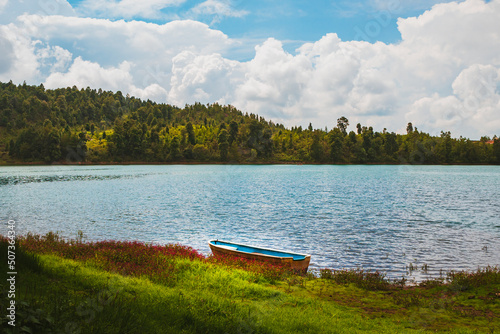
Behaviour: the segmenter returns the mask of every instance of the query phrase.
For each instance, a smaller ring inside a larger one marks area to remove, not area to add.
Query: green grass
[[[274,276],[261,268],[232,261],[223,262],[202,258],[178,251],[175,256],[161,248],[152,256],[162,260],[134,259],[141,267],[167,264],[169,273],[157,279],[155,270],[133,269],[110,260],[133,261],[126,256],[132,247],[149,253],[151,245],[143,247],[139,243],[124,249],[121,243],[115,244],[123,253],[121,257],[101,244],[81,245],[72,249],[72,260],[65,255],[39,248],[36,254],[24,251],[37,243],[25,244],[21,240],[16,250],[17,279],[16,284],[17,321],[15,331],[6,322],[5,314],[1,314],[2,328],[13,333],[268,333],[350,333],[361,332],[384,333],[402,333],[448,331],[457,333],[492,332],[500,330],[499,272],[492,268],[476,273],[456,273],[454,277],[460,277],[459,283],[428,282],[427,286],[403,287],[380,283],[382,279],[369,277],[370,284],[360,284],[359,274],[334,273],[320,278],[310,275],[302,277],[283,271]],[[0,244],[1,260],[1,309],[5,310],[8,299],[6,293],[6,244],[3,240]],[[41,241],[45,246],[50,243],[61,252],[61,241],[52,236]],[[101,247],[92,257],[81,256]],[[351,282],[345,277],[356,276]],[[75,242],[67,247],[78,246]]]

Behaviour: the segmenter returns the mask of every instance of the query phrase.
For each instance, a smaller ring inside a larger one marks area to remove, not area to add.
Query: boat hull
[[[209,243],[210,248],[214,256],[233,256],[245,258],[251,260],[261,261],[288,267],[297,272],[305,274],[307,272],[311,257],[310,255],[304,254],[292,253],[257,247],[220,241],[218,240],[211,240]]]

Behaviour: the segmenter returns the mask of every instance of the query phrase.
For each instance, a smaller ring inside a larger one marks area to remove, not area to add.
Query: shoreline
[[[26,162],[4,163],[0,162],[0,167],[27,166],[89,166],[122,165],[124,166],[129,165],[320,165],[343,166],[375,166],[379,165],[396,166],[500,166],[500,164],[495,164],[479,163],[475,164],[459,163],[437,164],[422,164],[400,163],[375,162],[367,163],[327,163],[311,162],[263,161],[251,161],[241,162],[231,161],[227,162],[215,161],[187,161],[165,162],[130,161],[122,162],[115,161],[109,162],[59,162],[47,163],[40,161],[34,162]]]
[[[391,275],[389,271],[375,268],[351,267],[340,267],[336,268],[324,266],[318,266],[313,263],[309,267],[307,273],[317,278],[321,277],[321,272],[325,270],[336,272],[355,273],[359,272],[369,274],[369,273],[378,275],[389,284],[394,286],[399,285],[404,281],[403,285],[407,287],[415,287],[430,282],[436,282],[441,281],[441,284],[446,285],[449,274],[458,273],[473,273],[479,270],[496,269],[500,269],[500,264],[490,265],[480,265],[470,266],[470,269],[435,269],[427,268],[425,262],[420,268],[416,263],[413,269],[407,269],[407,273],[402,275]],[[61,236],[59,231],[55,232],[50,231],[44,234],[33,233],[19,234],[15,236],[21,240],[33,237],[40,239],[54,238],[59,242],[65,243],[72,246],[85,245],[92,247],[94,244],[113,242],[124,243],[130,242],[144,245],[149,247],[153,246],[166,247],[177,245],[191,249],[206,258],[208,258],[214,254],[211,251],[207,252],[190,245],[172,242],[160,243],[143,241],[136,239],[132,240],[124,239],[88,239],[83,233],[75,238]],[[9,237],[0,232],[0,239]]]

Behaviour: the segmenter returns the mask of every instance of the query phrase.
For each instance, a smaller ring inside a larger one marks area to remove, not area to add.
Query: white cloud
[[[495,0],[487,3],[481,0],[470,0],[460,3],[439,4],[418,17],[398,20],[398,27],[401,33],[404,45],[412,48],[420,56],[427,52],[431,51],[438,61],[454,66],[464,63],[475,63],[500,62],[500,56],[496,47],[500,44],[500,23],[498,19],[500,11],[500,1]]]
[[[231,41],[222,32],[211,29],[205,24],[190,20],[174,21],[161,25],[139,21],[126,22],[122,20],[112,21],[105,19],[81,18],[72,18],[61,16],[53,16],[23,15],[19,17],[21,27],[30,27],[29,32],[33,38],[40,39],[47,42],[67,45],[83,54],[96,58],[102,53],[102,58],[116,63],[117,57],[145,59],[157,58],[166,55],[174,55],[186,49],[191,49],[206,53],[222,50],[230,45]]]
[[[485,133],[489,135],[500,132],[499,123],[498,82],[492,79],[496,70],[500,65],[500,24],[497,19],[500,14],[500,1],[485,2],[477,0],[470,0],[460,3],[441,4],[417,18],[401,19],[397,22],[403,38],[400,43],[392,45],[351,41],[343,42],[334,34],[327,35],[317,42],[303,45],[295,56],[285,54],[276,47],[266,49],[282,56],[262,56],[258,49],[246,75],[247,80],[242,86],[245,92],[235,105],[264,112],[267,104],[267,115],[277,117],[287,125],[300,123],[305,126],[310,119],[320,126],[334,126],[337,118],[342,115],[377,128],[401,129],[406,122],[411,121],[421,129],[438,135],[441,130],[451,130],[455,135],[464,134],[476,138]],[[471,108],[472,103],[480,101],[478,108]],[[488,96],[481,93],[481,89],[490,92]],[[286,96],[297,97],[293,99],[282,99]],[[301,69],[295,73],[292,68]]]
[[[0,80],[5,82],[6,81],[12,80],[16,82],[21,82],[25,81],[30,82],[39,78],[39,67],[38,60],[34,53],[35,49],[31,39],[27,36],[18,28],[10,26],[0,26],[0,45],[2,48],[1,56],[0,57],[2,65],[0,67]]]
[[[145,100],[149,99],[153,101],[165,101],[167,97],[168,93],[164,88],[157,84],[152,84],[143,89],[138,88],[134,86],[131,87],[129,91],[131,95],[142,99]]]
[[[225,35],[219,31],[209,29],[207,25],[194,21],[176,21],[161,25],[134,21],[130,22],[120,21],[113,22],[101,19],[79,18],[68,19],[64,17],[21,16],[20,20],[26,26],[32,26],[30,30],[33,36],[49,43],[58,43],[70,46],[75,54],[80,54],[67,73],[53,73],[47,78],[46,87],[70,85],[100,87],[104,89],[118,89],[129,92],[137,97],[154,99],[160,102],[166,102],[172,74],[173,58],[187,50],[196,54],[207,54],[225,49],[232,44]]]
[[[125,62],[136,65],[128,68],[136,89],[144,89],[154,84],[160,85],[168,90],[171,78],[173,57],[186,50],[199,54],[209,54],[223,51],[231,46],[232,42],[222,32],[210,29],[206,24],[190,20],[176,21],[161,25],[135,21],[130,22],[99,19],[56,16],[21,15],[18,26],[8,26],[16,31],[24,31],[21,35],[32,39],[37,47],[36,52],[34,47],[24,53],[31,53],[34,58],[29,63],[44,72],[46,76],[53,75],[63,75],[72,61],[71,55],[79,56],[83,60],[96,64],[103,68],[118,68]],[[52,56],[52,66],[48,66],[48,62]]]
[[[36,51],[36,55],[42,68],[47,67],[50,73],[67,70],[72,61],[73,56],[71,52],[56,45],[57,46],[49,46],[43,47],[43,46]]]
[[[431,96],[422,98],[414,102],[411,107],[411,111],[407,114],[407,120],[412,122],[414,125],[418,125],[427,128],[429,127],[447,130],[462,120],[463,108],[461,101],[454,96],[441,97],[436,93]]]
[[[496,102],[498,95],[497,85],[500,83],[500,69],[490,65],[474,64],[461,72],[452,84],[454,94],[463,101],[470,109],[474,109],[486,104],[490,104]]]
[[[245,64],[245,81],[236,90],[236,97],[235,104],[249,112],[271,116],[274,118],[283,119],[291,118],[295,112],[293,108],[299,101],[304,87],[308,81],[312,70],[311,62],[305,56],[301,55],[294,56],[284,51],[280,41],[270,38],[261,45],[256,47],[256,55],[251,61]]]
[[[67,72],[63,73],[57,72],[50,75],[46,80],[44,84],[47,88],[70,87],[74,85],[80,88],[86,88],[87,86],[98,87],[108,90],[123,90],[128,91],[132,85],[132,77],[130,74],[130,70],[132,66],[129,62],[123,62],[118,67],[102,68],[99,64],[92,62],[83,60],[81,57],[77,57]]]
[[[227,59],[232,47],[243,41],[234,40],[202,23],[190,20],[176,21],[161,25],[134,21],[130,22],[60,16],[23,15],[15,22],[0,27],[0,44],[5,51],[0,56],[0,80],[45,82],[47,87],[76,86],[120,90],[142,98],[181,105],[198,101],[205,103],[217,101],[234,105],[244,111],[255,113],[290,126],[312,123],[316,127],[335,126],[337,118],[344,115],[354,124],[358,122],[379,129],[403,129],[409,120],[421,130],[437,134],[442,130],[475,138],[485,135],[500,134],[499,70],[500,64],[500,1],[467,0],[459,3],[439,4],[418,17],[397,20],[403,40],[396,44],[343,41],[335,34],[327,34],[320,40],[302,45],[294,54],[285,51],[281,41],[271,38],[255,47],[255,55],[250,61],[242,62]]]
[[[212,24],[220,21],[224,17],[242,17],[248,14],[248,11],[235,9],[231,4],[231,0],[207,0],[192,8],[189,14],[195,17],[205,16],[206,15],[213,16]]]
[[[486,65],[474,64],[461,72],[452,83],[453,94],[441,97],[437,94],[422,98],[414,102],[406,119],[412,119],[431,128],[451,129],[459,127],[461,136],[475,136],[482,133],[496,133],[500,128],[500,93],[499,89],[500,81],[500,68],[492,65]]]
[[[233,95],[234,87],[238,86],[242,79],[241,65],[238,61],[233,61],[223,58],[220,54],[198,55],[190,51],[184,51],[173,58],[172,69],[171,87],[168,100],[178,105],[188,102],[195,102],[210,103],[214,102],[225,103],[230,103],[233,99]]]

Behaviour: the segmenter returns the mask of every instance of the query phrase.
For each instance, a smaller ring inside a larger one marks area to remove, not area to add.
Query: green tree
[[[384,139],[383,150],[384,148],[385,153],[391,160],[395,158],[395,153],[398,151],[399,147],[397,141],[397,135],[393,132],[389,133],[386,133]]]
[[[347,118],[343,116],[338,119],[337,120],[337,128],[342,132],[344,136],[347,135],[347,128],[349,124],[349,122]]]
[[[320,133],[321,132],[317,131],[313,134],[312,141],[309,151],[310,151],[310,156],[312,160],[316,162],[320,162],[323,161],[324,152],[321,143],[320,137]]]
[[[42,146],[42,155],[45,162],[48,163],[60,160],[61,156],[60,138],[57,129],[53,129],[49,132],[44,134],[42,138],[43,143]]]
[[[356,160],[355,155],[356,149],[357,144],[358,146],[358,142],[357,137],[354,131],[350,131],[348,135],[345,138],[344,145],[345,149],[345,153],[344,158],[346,162],[352,162]]]
[[[413,131],[413,126],[411,122],[410,121],[407,125],[406,132],[407,130],[407,134],[411,134]]]
[[[207,161],[209,158],[210,160],[210,153],[208,149],[205,146],[201,144],[196,144],[193,148],[193,158],[197,161]]]
[[[498,164],[500,164],[500,139],[495,136],[493,142],[493,160]]]
[[[304,132],[301,126],[287,128],[254,114],[244,114],[232,106],[208,105],[197,103],[180,108],[174,106],[145,101],[127,95],[88,88],[82,91],[75,87],[47,90],[42,86],[17,85],[0,82],[0,125],[4,131],[0,131],[0,141],[5,143],[10,156],[27,161],[52,161],[63,158],[72,161],[108,159],[112,161],[130,161],[136,159],[152,161],[164,161],[196,158],[197,154],[204,162],[223,158],[239,161],[251,157],[265,161],[281,160],[363,163],[369,162],[460,163],[500,163],[498,137],[492,141],[484,136],[479,143],[465,138],[453,139],[449,132],[443,132],[439,138],[420,132],[409,122],[406,135],[389,134],[385,127],[382,133],[374,132],[373,128],[357,124],[355,129],[347,134],[348,120],[343,116],[338,119],[336,129],[329,132],[327,128],[314,130],[311,122]],[[96,132],[101,134],[102,139],[87,157],[86,140],[95,136]]]
[[[180,150],[180,141],[179,137],[175,136],[170,143],[169,152],[170,150],[169,156],[169,160],[174,161],[175,161],[179,160],[182,156]]]
[[[218,147],[221,160],[226,161],[228,156],[229,148],[229,140],[228,142],[229,135],[226,129],[222,129],[219,133],[218,138]]]
[[[261,141],[262,149],[261,153],[265,156],[264,157],[268,158],[272,156],[273,148],[272,133],[270,129],[266,127],[263,132]]]
[[[247,146],[251,148],[257,149],[257,148],[260,144],[260,140],[262,136],[263,126],[264,125],[255,119],[252,119],[249,125],[249,133],[247,142]]]
[[[264,125],[256,119],[252,119],[249,126],[249,133],[247,143],[248,147],[256,150],[258,156],[262,156],[269,157],[272,152],[272,142],[271,138],[273,133],[268,129],[264,129]]]
[[[191,122],[188,122],[186,126],[186,129],[188,138],[187,138],[189,143],[192,145],[195,145],[196,143],[195,133],[194,130],[193,126]]]
[[[330,131],[329,135],[330,149],[330,160],[335,163],[344,161],[343,152],[344,140],[344,136],[342,132],[339,128],[334,128],[334,129]]]
[[[361,135],[362,141],[362,146],[367,155],[368,160],[371,162],[375,160],[376,156],[376,152],[372,146],[374,137],[373,127],[369,127],[368,129],[364,128]]]
[[[229,141],[230,145],[237,139],[239,131],[238,123],[234,120],[230,122],[229,127]]]
[[[447,132],[441,131],[441,136],[436,148],[437,157],[441,163],[450,163],[451,161],[451,157],[452,143],[451,134],[448,130]]]

